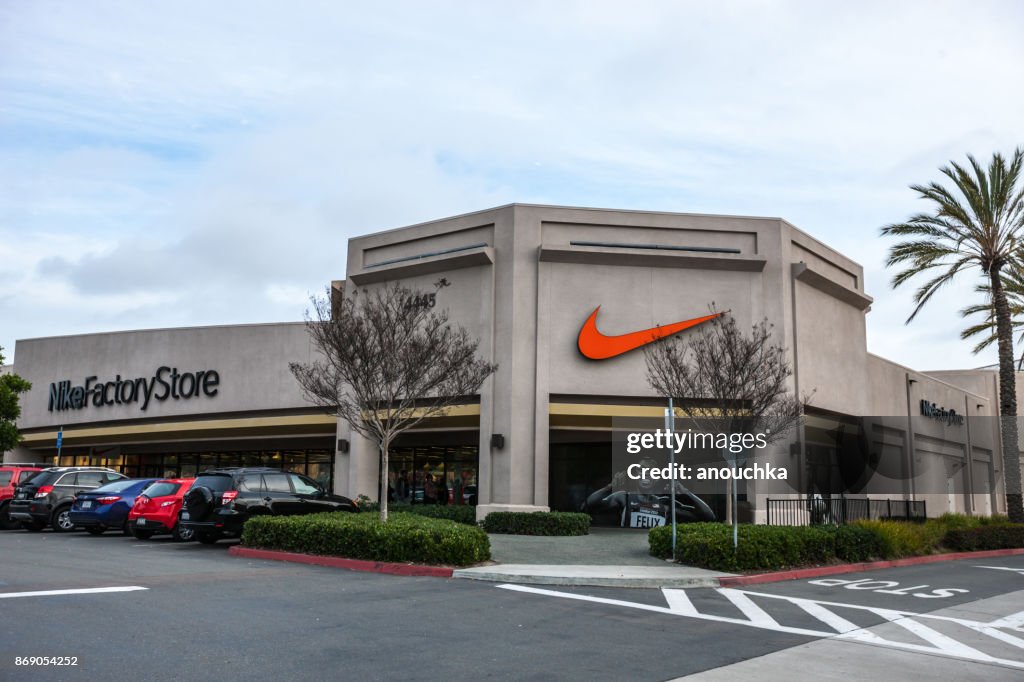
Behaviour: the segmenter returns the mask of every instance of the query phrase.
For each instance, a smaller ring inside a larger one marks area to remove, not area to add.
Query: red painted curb
[[[247,558],[273,560],[346,569],[350,570],[406,576],[421,576],[450,578],[453,572],[451,568],[371,561],[336,557],[312,555],[279,551],[247,548],[235,545],[229,548],[229,554]]]
[[[918,565],[963,559],[979,559],[1019,555],[1024,554],[1024,548],[951,553],[892,560],[787,570],[769,573],[719,578],[720,586],[726,587],[750,585],[849,573],[870,570]]]

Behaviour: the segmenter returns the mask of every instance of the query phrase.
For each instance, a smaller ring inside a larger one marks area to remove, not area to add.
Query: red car
[[[29,480],[36,472],[41,471],[40,467],[32,465],[21,465],[9,464],[0,466],[0,530],[8,530],[21,527],[21,523],[17,521],[11,521],[8,515],[8,506],[14,496],[16,487]]]
[[[195,479],[190,477],[183,479],[167,479],[156,481],[137,497],[128,517],[128,526],[133,536],[139,539],[148,539],[156,534],[171,533],[175,541],[187,542],[193,539],[193,530],[178,527],[178,515],[184,495],[190,488]]]

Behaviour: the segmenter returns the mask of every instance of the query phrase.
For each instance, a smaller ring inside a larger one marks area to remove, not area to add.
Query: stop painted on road
[[[900,587],[901,583],[897,581],[864,578],[855,580],[843,579],[819,579],[807,581],[809,584],[826,587],[839,587],[850,590],[867,591],[883,594],[901,596],[910,596],[925,599],[931,599],[946,598],[969,592],[971,590],[959,588],[932,588],[927,584],[921,584],[904,587]]]

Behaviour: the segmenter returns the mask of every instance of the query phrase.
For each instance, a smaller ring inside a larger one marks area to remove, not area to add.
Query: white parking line
[[[87,588],[22,592],[0,593],[0,599],[12,598],[67,595],[89,594],[127,592],[146,590],[149,588],[138,586],[120,586],[116,587]]]
[[[996,570],[1000,570],[1005,571],[1014,572],[1020,575],[1024,575],[1024,568],[1011,567],[999,566],[993,566],[977,565],[974,567]]]

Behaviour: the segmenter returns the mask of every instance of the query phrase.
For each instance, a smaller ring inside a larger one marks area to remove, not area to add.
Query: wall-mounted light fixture
[[[350,448],[350,444],[348,440],[344,439],[339,439],[337,442],[337,450],[342,453],[348,453]]]
[[[505,438],[503,434],[497,433],[491,434],[490,444],[492,448],[499,449],[503,449],[505,445]]]

